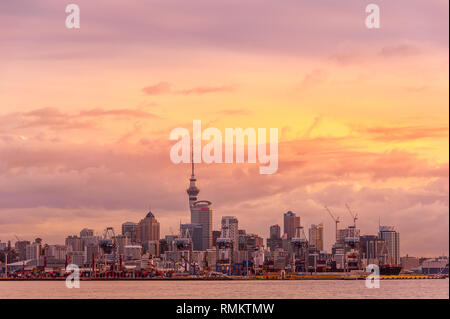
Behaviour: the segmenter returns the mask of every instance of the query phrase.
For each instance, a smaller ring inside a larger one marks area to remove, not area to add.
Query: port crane
[[[325,206],[325,208],[333,220],[334,220],[335,224],[335,229],[336,239],[336,243],[338,240],[338,223],[340,222],[339,217],[339,215],[337,218],[335,217],[327,206]]]
[[[356,230],[356,220],[358,219],[358,215],[357,213],[355,214],[354,215],[348,204],[346,203],[345,205],[347,209],[353,220],[354,227]]]

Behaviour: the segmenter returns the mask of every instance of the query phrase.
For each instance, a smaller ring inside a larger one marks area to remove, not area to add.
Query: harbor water
[[[380,288],[366,288],[364,280],[347,281],[343,280],[314,280],[296,281],[272,280],[250,281],[80,281],[80,288],[67,288],[64,281],[0,281],[0,299],[19,298],[36,298],[40,299],[63,298],[91,298],[172,299],[207,299],[240,298],[250,299],[254,298],[281,299],[353,298],[422,299],[449,299],[449,278],[433,280],[420,279],[412,280],[380,280]]]

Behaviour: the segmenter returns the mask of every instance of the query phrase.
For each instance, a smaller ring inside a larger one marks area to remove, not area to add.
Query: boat
[[[380,275],[399,275],[400,271],[401,273],[402,267],[399,265],[392,265],[386,264],[380,266]]]

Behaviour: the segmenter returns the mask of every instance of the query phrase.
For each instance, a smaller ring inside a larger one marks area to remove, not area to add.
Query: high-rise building
[[[212,247],[212,215],[211,202],[203,200],[202,201],[198,201],[194,203],[191,207],[191,223],[196,224],[200,224],[202,227],[202,246],[201,250],[204,251]]]
[[[86,237],[93,237],[94,235],[94,231],[91,229],[84,228],[84,229],[80,231],[80,236],[81,238]]]
[[[270,226],[270,235],[268,239],[267,237],[267,247],[271,250],[269,251],[273,252],[278,248],[282,248],[281,230],[280,226],[276,224],[277,225],[274,225]]]
[[[289,240],[296,236],[295,235],[295,234],[297,227],[300,227],[300,217],[296,216],[296,214],[291,211],[287,211],[289,212],[284,213],[284,233],[287,234],[287,239]]]
[[[353,226],[348,226],[347,228],[338,230],[337,243],[340,244],[344,244],[350,240],[354,240],[359,241],[360,234],[360,230],[356,228]]]
[[[379,233],[378,237],[384,240],[387,250],[387,262],[390,264],[400,265],[400,236],[398,232],[396,232],[394,226],[379,226]]]
[[[82,238],[79,237],[75,235],[73,236],[68,236],[65,240],[65,244],[66,246],[70,246],[72,251],[82,251],[84,250]]]
[[[26,256],[26,248],[30,243],[30,241],[18,241],[16,242],[15,243],[15,249],[18,254],[19,261],[22,261],[27,259]]]
[[[136,241],[136,232],[137,224],[133,222],[126,222],[122,224],[122,235],[127,236],[130,240],[133,245]]]
[[[275,239],[280,239],[281,237],[281,229],[279,225],[277,224],[275,225],[270,226],[270,237],[268,238]]]
[[[374,235],[362,235],[364,236],[360,236],[360,254],[362,259],[367,259],[378,260],[382,255],[383,249],[385,242],[383,239],[381,239]]]
[[[48,248],[48,255],[49,257],[53,257],[57,259],[64,260],[68,251],[68,247],[64,245],[49,245]]]
[[[203,246],[203,228],[201,224],[194,224],[190,223],[192,224],[181,224],[180,227],[180,233],[182,238],[190,238],[192,241],[193,246],[193,250],[197,251],[201,251]]]
[[[26,246],[26,258],[27,260],[32,259],[39,259],[39,258],[41,255],[41,244],[36,242],[33,243]]]
[[[156,219],[152,212],[148,212],[144,219],[139,222],[136,227],[136,241],[141,244],[147,241],[151,240],[159,241],[160,237],[160,224]]]
[[[312,224],[309,230],[309,244],[310,246],[315,248],[316,251],[323,251],[323,244],[324,240],[323,233],[323,223],[317,224],[319,225]]]
[[[233,244],[233,248],[236,252],[239,248],[239,234],[238,221],[236,217],[232,216],[224,216],[222,217],[221,228],[221,238],[226,238],[231,239],[231,240]]]
[[[192,157],[192,170],[190,180],[190,185],[187,191],[189,198],[189,204],[191,215],[191,224],[200,224],[202,227],[202,245],[201,250],[204,251],[212,247],[212,210],[210,201],[203,200],[197,201],[197,196],[200,190],[195,185],[196,180],[194,170],[194,162]]]

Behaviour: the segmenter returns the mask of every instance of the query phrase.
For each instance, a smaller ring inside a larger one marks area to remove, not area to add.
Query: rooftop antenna
[[[194,157],[193,142],[193,138],[192,136],[191,143],[191,162],[192,176],[194,176]]]

